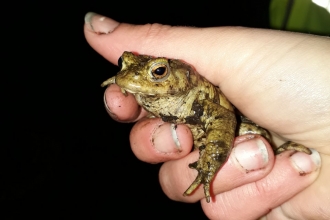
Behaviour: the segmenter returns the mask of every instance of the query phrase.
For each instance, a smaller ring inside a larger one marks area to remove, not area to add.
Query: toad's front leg
[[[231,111],[225,108],[206,100],[204,100],[202,106],[204,106],[204,113],[200,120],[205,123],[206,141],[205,145],[204,145],[199,148],[200,152],[199,160],[189,165],[189,167],[198,170],[198,175],[194,181],[190,186],[184,193],[185,196],[191,194],[200,184],[204,184],[204,191],[206,198],[207,202],[210,202],[210,184],[214,177],[217,172],[226,161],[230,153],[235,135],[236,120],[234,112]]]

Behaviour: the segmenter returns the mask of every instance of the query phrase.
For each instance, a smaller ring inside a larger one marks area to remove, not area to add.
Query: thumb
[[[254,62],[262,58],[264,54],[268,54],[268,52],[263,53],[260,49],[267,44],[269,49],[273,47],[269,43],[269,37],[273,42],[275,36],[268,31],[237,27],[223,27],[205,28],[183,27],[174,27],[166,25],[156,24],[134,25],[124,23],[120,23],[110,18],[90,12],[86,14],[84,30],[87,41],[94,49],[112,63],[117,65],[117,61],[124,51],[137,52],[140,54],[152,55],[158,57],[164,57],[180,59],[193,64],[197,71],[217,86],[227,75],[242,72],[241,66],[245,63],[252,64],[246,60],[252,58]],[[258,41],[250,41],[258,35]],[[264,38],[259,35],[263,32]],[[238,55],[245,54],[238,58]],[[257,48],[257,54],[254,54]]]

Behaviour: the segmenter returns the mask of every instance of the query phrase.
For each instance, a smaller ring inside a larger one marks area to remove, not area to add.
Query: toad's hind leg
[[[289,150],[293,150],[306,153],[307,154],[312,154],[312,151],[308,148],[303,145],[290,141],[288,141],[282,145],[278,147],[275,147],[268,132],[268,131],[261,127],[256,124],[249,119],[244,116],[241,116],[241,120],[242,122],[239,127],[239,135],[252,134],[257,134],[261,135],[268,140],[269,143],[271,143],[275,154],[279,154],[285,151]]]
[[[200,155],[199,160],[189,165],[189,167],[197,170],[198,174],[196,178],[189,188],[184,192],[184,196],[191,194],[200,184],[204,184],[204,191],[206,198],[207,202],[210,202],[210,185],[214,177],[217,172],[226,161],[231,150],[235,134],[236,121],[234,113],[222,107],[221,108],[213,103],[204,101],[208,103],[203,103],[204,109],[204,115],[202,116],[202,120],[205,124],[206,136],[206,144],[200,147]]]

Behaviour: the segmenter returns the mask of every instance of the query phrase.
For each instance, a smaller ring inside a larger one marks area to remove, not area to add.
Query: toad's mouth
[[[121,88],[121,92],[126,96],[127,96],[127,93],[136,94],[141,94],[146,95],[153,96],[156,94],[152,93],[140,92],[131,90],[126,88],[125,90],[125,88]]]
[[[128,85],[128,87],[131,87],[133,88],[132,90],[131,88],[127,88],[127,86],[126,84],[118,83],[118,81],[116,79],[117,76],[113,76],[102,83],[101,86],[104,87],[109,85],[114,84],[118,85],[121,89],[121,91],[126,97],[127,95],[127,93],[136,94],[140,94],[154,96],[155,94],[156,93],[152,93],[144,91],[136,91],[135,89],[134,91],[134,87]],[[139,90],[138,87],[137,90]]]

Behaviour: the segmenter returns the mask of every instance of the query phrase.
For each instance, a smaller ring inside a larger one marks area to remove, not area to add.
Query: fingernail
[[[117,115],[116,115],[112,112],[111,111],[107,104],[106,95],[105,96],[106,92],[105,90],[103,98],[105,108],[108,113],[113,119],[117,120],[118,119]]]
[[[293,154],[290,158],[292,162],[294,168],[298,171],[300,175],[305,175],[314,171],[315,171],[320,168],[321,164],[321,159],[320,155],[316,150],[312,149],[311,148],[312,153],[311,155],[305,154],[307,153],[298,152]]]
[[[172,137],[177,149],[181,151],[181,146],[177,135],[176,128],[177,130],[177,125],[173,124],[171,124],[171,131]]]
[[[233,150],[234,155],[236,160],[241,166],[244,169],[248,172],[255,170],[262,169],[268,164],[269,158],[268,152],[266,147],[262,140],[258,139],[249,139],[249,140],[242,142],[238,143],[236,147]]]
[[[178,136],[176,131],[177,127],[176,125],[162,122],[156,128],[153,133],[152,137],[152,141],[154,146],[159,152],[166,153],[180,152],[182,151]],[[163,141],[165,140],[170,140],[174,142],[167,141]]]
[[[119,24],[118,22],[112,19],[98,14],[93,12],[88,12],[85,16],[85,24],[87,24],[89,29],[90,30],[96,33],[101,34],[107,34],[112,32]]]

